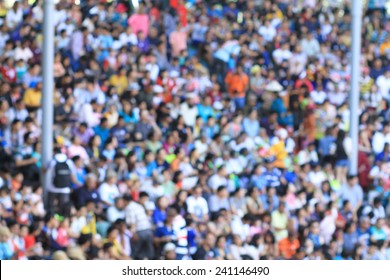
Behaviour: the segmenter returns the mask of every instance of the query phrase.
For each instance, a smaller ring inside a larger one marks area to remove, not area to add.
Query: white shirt
[[[155,82],[157,79],[159,75],[159,70],[160,72],[159,66],[156,64],[154,64],[148,63],[145,67],[146,70],[150,72],[150,76],[151,80]]]
[[[30,48],[26,47],[27,48],[23,48],[19,47],[15,49],[15,60],[22,60],[26,62],[33,57],[33,54]]]
[[[180,113],[183,117],[184,118],[184,122],[187,126],[194,127],[196,122],[196,118],[198,115],[198,110],[196,106],[193,106],[191,109],[186,102],[180,105]]]
[[[119,219],[125,219],[125,210],[123,209],[121,210],[114,206],[110,206],[107,211],[107,218],[110,223],[113,223]]]
[[[137,37],[134,33],[128,34],[124,32],[120,34],[119,39],[124,46],[129,45],[127,44],[133,45],[137,45],[138,41]]]
[[[313,171],[310,171],[308,175],[308,177],[309,181],[313,184],[318,188],[320,188],[322,183],[326,180],[326,176],[324,172],[322,171],[317,172]]]
[[[195,198],[194,196],[191,196],[187,198],[186,203],[187,201],[188,212],[197,216],[197,217],[202,219],[204,215],[208,214],[209,212],[208,204],[206,200],[202,197]]]
[[[288,49],[284,50],[280,49],[276,49],[273,53],[273,57],[277,64],[281,64],[283,61],[284,60],[288,60],[292,57],[292,53]]]
[[[326,100],[327,96],[327,94],[323,91],[319,91],[315,90],[310,93],[310,96],[315,103],[317,104],[321,104]]]
[[[276,29],[274,27],[270,25],[269,27],[263,26],[260,27],[258,31],[258,33],[264,37],[265,41],[270,42],[273,40],[276,35]]]
[[[304,39],[301,41],[302,49],[306,55],[310,57],[318,55],[320,52],[320,46],[317,40],[315,39],[310,40]]]
[[[7,27],[11,30],[13,30],[18,24],[22,22],[23,18],[23,12],[22,8],[19,8],[16,12],[12,9],[8,10],[6,17],[6,19]]]
[[[387,100],[389,99],[390,83],[390,79],[385,77],[386,76],[382,75],[378,77],[376,83],[383,98]]]
[[[115,203],[115,199],[120,196],[120,193],[118,188],[115,184],[111,185],[110,185],[105,182],[102,184],[101,184],[98,190],[100,196],[102,200],[102,201],[112,204],[110,205],[114,205]]]
[[[219,186],[226,186],[228,181],[227,180],[226,178],[218,175],[219,174],[215,174],[211,176],[208,182],[209,187],[213,190],[215,191],[217,190]]]
[[[378,154],[382,152],[384,147],[385,143],[389,143],[390,145],[390,134],[385,136],[382,132],[377,131],[374,135],[372,141],[373,150],[375,154]]]

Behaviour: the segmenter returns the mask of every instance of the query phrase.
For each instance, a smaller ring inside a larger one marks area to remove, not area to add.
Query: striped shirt
[[[136,202],[132,201],[128,205],[125,209],[125,213],[126,223],[129,225],[135,225],[136,229],[136,231],[140,231],[147,230],[151,229],[151,224],[148,217],[144,207],[140,204]]]

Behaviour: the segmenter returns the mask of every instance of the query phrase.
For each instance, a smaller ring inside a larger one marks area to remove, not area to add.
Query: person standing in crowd
[[[148,259],[154,259],[153,234],[151,224],[146,212],[146,210],[143,205],[134,201],[129,195],[125,195],[124,199],[127,203],[125,210],[125,215],[126,223],[130,228],[133,235],[132,242],[132,254],[134,258],[139,260]]]
[[[54,159],[50,163],[48,167],[43,172],[52,172],[52,184],[48,191],[49,212],[50,211],[54,213],[59,213],[64,216],[69,217],[70,213],[70,206],[71,184],[77,182],[75,175],[76,173],[75,167],[73,162],[64,154],[62,152],[59,148],[54,148]]]

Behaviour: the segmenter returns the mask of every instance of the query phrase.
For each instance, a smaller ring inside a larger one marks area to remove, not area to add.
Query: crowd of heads
[[[234,0],[216,1],[188,0],[100,1],[94,0],[58,1],[52,16],[55,27],[54,88],[53,162],[42,162],[42,115],[43,81],[42,77],[43,31],[43,1],[0,1],[0,259],[359,259],[390,259],[390,18],[387,1],[365,1],[363,16],[359,108],[359,145],[354,148],[349,136],[351,112],[349,106],[351,71],[351,1],[285,0]],[[357,174],[350,174],[351,154],[356,147],[359,151]],[[53,173],[53,184],[43,191],[41,174]],[[70,172],[69,176],[56,177],[59,172]]]

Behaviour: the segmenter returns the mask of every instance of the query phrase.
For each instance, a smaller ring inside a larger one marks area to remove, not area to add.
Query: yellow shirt
[[[0,8],[0,16],[1,18],[5,18],[7,13],[7,10],[4,8]]]
[[[275,232],[275,237],[278,241],[282,239],[287,237],[288,235],[287,227],[288,223],[288,218],[286,213],[281,213],[277,210],[273,211],[271,216],[272,222],[272,227],[280,229],[282,230],[276,231]]]
[[[89,234],[96,235],[97,232],[96,227],[96,220],[95,215],[93,212],[89,212],[87,215],[87,224],[82,228],[81,233],[84,234]]]
[[[385,42],[381,44],[380,47],[380,54],[382,55],[386,53],[386,51],[389,51],[390,47],[390,42]]]
[[[23,100],[26,106],[29,107],[37,107],[41,106],[41,104],[42,92],[34,89],[30,89],[26,90]]]
[[[124,76],[112,75],[110,78],[110,84],[115,87],[116,87],[118,95],[124,94],[122,93],[127,89],[128,85],[128,81],[126,77]]]
[[[270,153],[274,155],[276,159],[275,163],[275,167],[279,168],[283,168],[285,167],[285,163],[284,162],[288,154],[287,153],[285,149],[285,144],[283,141],[279,141],[273,145],[270,149]]]
[[[118,240],[114,240],[113,242],[110,242],[107,238],[103,240],[104,244],[109,243],[113,244],[112,245],[113,254],[116,256],[120,256],[123,252],[123,248],[121,244],[120,244]]]

